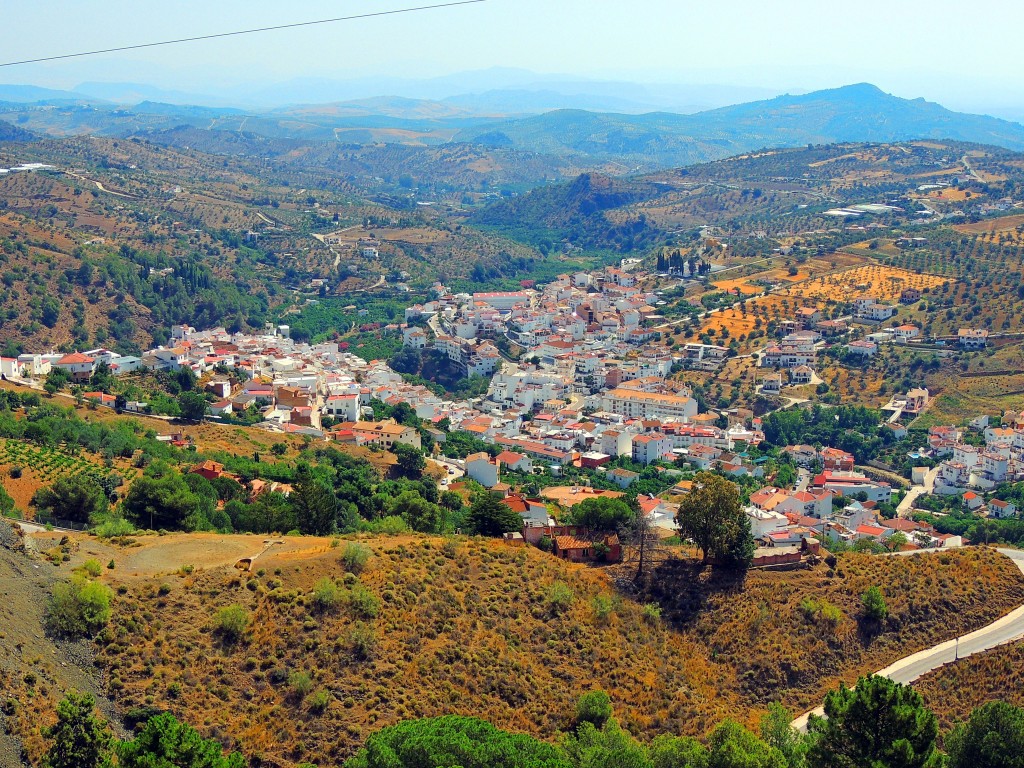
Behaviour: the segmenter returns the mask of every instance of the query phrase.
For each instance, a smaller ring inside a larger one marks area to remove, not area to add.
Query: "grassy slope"
[[[1017,641],[964,659],[928,674],[915,683],[915,687],[922,693],[928,706],[937,713],[944,728],[966,719],[974,708],[991,701],[1000,700],[1019,706],[1024,706],[1024,642]]]
[[[259,572],[244,576],[227,565],[176,577],[177,565],[193,562],[182,536],[166,541],[175,556],[159,560],[159,550],[129,547],[113,555],[122,565],[102,577],[126,591],[115,600],[115,622],[97,653],[108,688],[123,710],[150,703],[170,708],[194,724],[274,766],[290,766],[304,759],[331,765],[352,752],[371,731],[404,718],[453,712],[483,716],[499,725],[549,738],[567,725],[576,696],[595,685],[612,693],[617,712],[631,730],[647,739],[666,731],[700,735],[728,713],[752,721],[766,702],[779,698],[794,710],[812,706],[840,678],[850,681],[913,651],[986,623],[1024,600],[1024,576],[996,553],[979,550],[916,558],[842,557],[833,575],[825,565],[795,572],[751,573],[741,586],[682,571],[660,573],[665,620],[656,626],[645,624],[638,602],[615,598],[606,571],[568,565],[532,549],[516,550],[495,542],[461,540],[453,550],[438,539],[411,537],[367,539],[375,554],[361,582],[382,600],[379,618],[365,621],[377,635],[371,659],[362,660],[352,651],[353,613],[346,607],[324,615],[313,610],[309,592],[320,577],[342,578],[339,553],[327,540],[293,540],[257,560]],[[884,587],[894,619],[880,637],[860,634],[855,620],[862,591],[874,583]],[[224,647],[211,631],[215,611],[234,602],[247,607],[255,621],[250,637],[236,648]],[[328,711],[317,716],[290,694],[288,683],[272,683],[276,671],[310,673],[314,686],[332,693]],[[846,614],[834,631],[805,621],[797,607],[804,597],[829,600]],[[548,588],[556,579],[572,586],[576,598],[567,613],[554,617],[547,603]],[[592,600],[603,593],[617,604],[606,622],[597,619]],[[23,725],[32,745],[40,715],[29,710]],[[154,567],[140,572],[134,565],[142,556]]]

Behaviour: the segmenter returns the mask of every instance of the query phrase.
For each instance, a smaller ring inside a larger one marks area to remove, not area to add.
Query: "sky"
[[[1018,38],[1024,23],[1024,4],[996,0],[910,2],[899,0],[824,3],[816,0],[719,0],[697,3],[686,0],[488,0],[476,4],[35,65],[0,67],[0,82],[68,88],[89,80],[139,82],[191,92],[223,94],[296,79],[419,78],[496,67],[518,68],[576,78],[755,87],[777,92],[797,92],[867,81],[904,98],[924,97],[958,109],[993,112],[1018,109],[1024,118],[1024,49]],[[415,6],[439,0],[309,0],[293,4],[264,0],[176,0],[172,3],[132,0],[4,0],[4,61]]]

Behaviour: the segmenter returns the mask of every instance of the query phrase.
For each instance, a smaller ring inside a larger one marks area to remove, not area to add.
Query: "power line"
[[[122,46],[105,49],[58,55],[32,59],[0,63],[0,67],[5,67],[95,55],[176,44],[286,29],[408,13],[486,2],[488,0],[456,0],[451,2],[383,11],[373,12],[327,19],[278,25],[244,30],[210,34],[155,42]]]

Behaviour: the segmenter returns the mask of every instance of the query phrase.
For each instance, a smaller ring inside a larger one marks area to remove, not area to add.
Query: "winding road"
[[[899,683],[908,684],[929,672],[955,661],[996,647],[1024,637],[1024,605],[1020,607],[985,627],[953,640],[946,641],[930,648],[908,656],[875,673]],[[792,722],[792,726],[802,732],[806,732],[809,715],[824,716],[824,706],[805,713]],[[998,552],[1012,559],[1024,573],[1024,551],[999,548]]]

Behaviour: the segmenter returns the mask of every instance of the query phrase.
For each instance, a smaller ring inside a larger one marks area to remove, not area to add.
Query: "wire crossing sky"
[[[6,67],[90,56],[207,40],[325,24],[330,24],[346,21],[430,10],[481,3],[488,0],[456,0],[458,1],[432,5],[365,13],[328,19],[292,23],[235,31],[208,34],[154,42],[125,45],[97,50],[55,55],[32,59],[0,63],[0,67]]]

